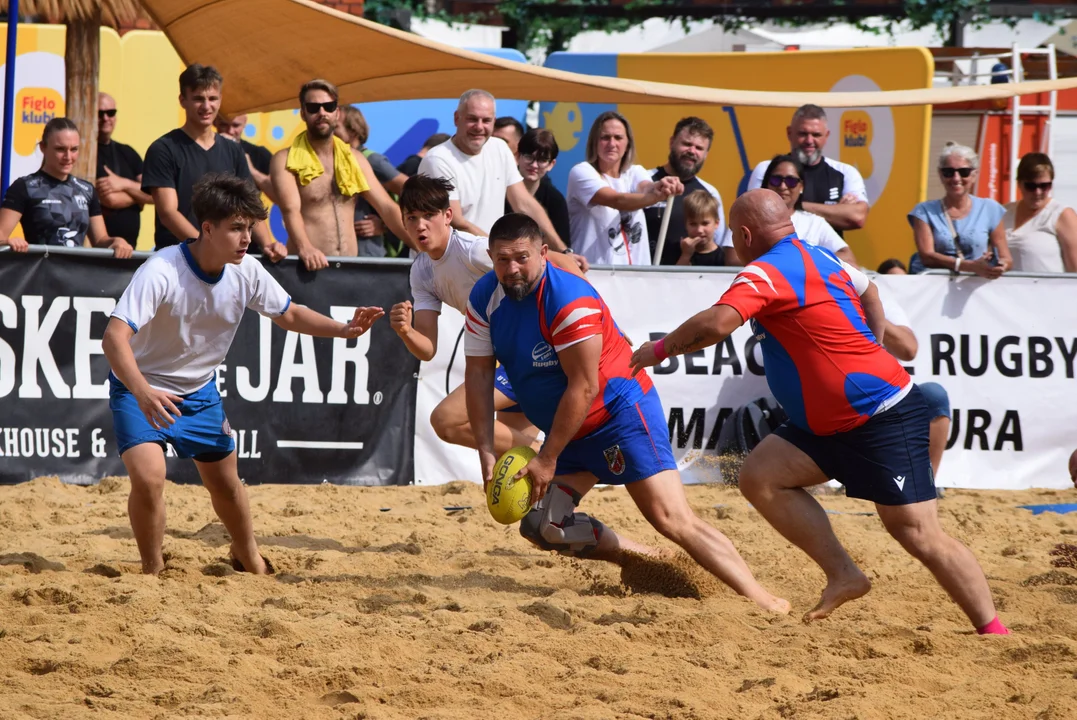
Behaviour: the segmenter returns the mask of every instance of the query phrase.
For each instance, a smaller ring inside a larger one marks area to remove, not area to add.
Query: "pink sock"
[[[978,634],[983,635],[993,634],[998,635],[1006,635],[1011,633],[1001,622],[997,615],[992,621],[977,630]]]

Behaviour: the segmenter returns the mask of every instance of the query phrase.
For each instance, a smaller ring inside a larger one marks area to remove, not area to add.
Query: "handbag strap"
[[[965,258],[960,247],[959,238],[954,223],[947,210],[944,203],[939,202],[942,206],[943,214],[950,230],[957,258],[964,260]]]

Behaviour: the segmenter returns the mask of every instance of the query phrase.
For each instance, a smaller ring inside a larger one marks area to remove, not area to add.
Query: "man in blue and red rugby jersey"
[[[470,425],[478,446],[484,483],[489,483],[496,460],[493,441],[495,360],[502,364],[525,416],[546,435],[541,450],[519,475],[530,474],[533,483],[532,508],[521,522],[521,535],[538,546],[564,554],[619,563],[625,550],[654,555],[655,551],[616,534],[598,520],[576,510],[583,496],[597,483],[623,484],[645,517],[662,534],[685,549],[697,562],[739,593],[768,610],[785,613],[790,606],[761,587],[728,538],[697,517],[689,507],[674,460],[661,403],[648,374],[632,375],[629,363],[631,349],[600,296],[586,280],[550,264],[539,226],[527,215],[509,214],[496,221],[488,241],[494,270],[476,281],[467,306],[465,348],[466,362],[465,391]]]
[[[929,455],[929,412],[925,400],[902,366],[881,346],[885,320],[876,289],[863,273],[837,259],[832,253],[797,239],[787,208],[775,192],[763,188],[744,194],[732,207],[730,220],[736,252],[746,266],[716,305],[694,316],[657,343],[645,343],[630,360],[635,370],[657,364],[669,356],[691,352],[719,343],[747,320],[761,341],[767,382],[790,420],[761,442],[746,458],[738,481],[745,496],[778,531],[822,566],[828,581],[819,603],[804,620],[823,619],[844,602],[866,595],[872,585],[838,541],[821,506],[803,488],[835,479],[843,483],[849,496],[873,501],[886,530],[931,571],[981,633],[1008,633],[998,618],[984,573],[970,550],[944,532],[938,520],[935,485]]]

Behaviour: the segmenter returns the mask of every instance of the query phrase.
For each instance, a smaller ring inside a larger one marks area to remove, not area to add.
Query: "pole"
[[[666,202],[661,221],[659,234],[656,245],[655,256],[652,260],[652,265],[660,265],[671,215],[673,205],[675,197],[671,195]]]
[[[5,196],[10,183],[11,163],[11,149],[13,143],[15,72],[18,26],[18,0],[9,0],[8,9],[6,58],[4,88],[3,130],[2,147],[0,151],[0,197]]]

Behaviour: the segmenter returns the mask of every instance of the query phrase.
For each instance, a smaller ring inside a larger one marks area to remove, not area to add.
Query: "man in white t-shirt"
[[[195,185],[192,206],[200,225],[200,237],[159,251],[139,268],[114,309],[101,345],[110,364],[110,401],[118,450],[132,482],[128,510],[144,573],[156,574],[163,570],[165,447],[168,442],[181,458],[193,458],[218,514],[232,539],[231,552],[236,568],[259,574],[273,571],[258,551],[245,490],[237,473],[235,446],[215,382],[215,370],[225,358],[247,307],[261,313],[286,330],[324,337],[353,338],[363,334],[383,312],[380,308],[357,308],[350,324],[341,323],[295,303],[259,261],[246,255],[254,226],[268,216],[257,189],[249,181],[227,174],[207,174]]]
[[[538,223],[550,248],[562,252],[566,247],[564,240],[557,235],[544,209],[525,187],[512,152],[503,139],[492,136],[496,114],[495,98],[484,90],[469,90],[462,95],[454,115],[456,131],[450,140],[429,150],[420,164],[418,173],[449,180],[455,188],[450,196],[454,228],[484,238],[495,221],[503,215],[506,199],[514,211],[529,215]]]
[[[823,156],[823,150],[830,135],[825,111],[817,105],[803,105],[795,111],[787,131],[791,151],[804,166],[803,210],[822,217],[840,234],[847,230],[862,228],[866,222],[869,209],[868,199],[862,175],[855,167]],[[761,188],[765,171],[770,163],[769,159],[758,164],[753,171],[746,190]]]
[[[487,239],[451,227],[454,213],[450,199],[453,187],[449,180],[419,174],[406,181],[399,200],[404,225],[420,253],[413,261],[410,275],[411,291],[415,302],[405,301],[395,304],[389,313],[392,326],[412,354],[422,361],[429,362],[435,357],[438,341],[438,320],[444,303],[465,315],[470,292],[477,280],[493,269]],[[496,376],[494,406],[498,413],[495,425],[495,444],[500,454],[514,447],[534,444],[539,432],[524,415],[517,404],[515,394],[503,370],[499,368]],[[463,386],[459,386],[432,411],[430,421],[438,436],[447,442],[473,448],[477,447],[468,419]],[[551,252],[548,259],[554,264],[578,275],[582,274],[573,256]]]

